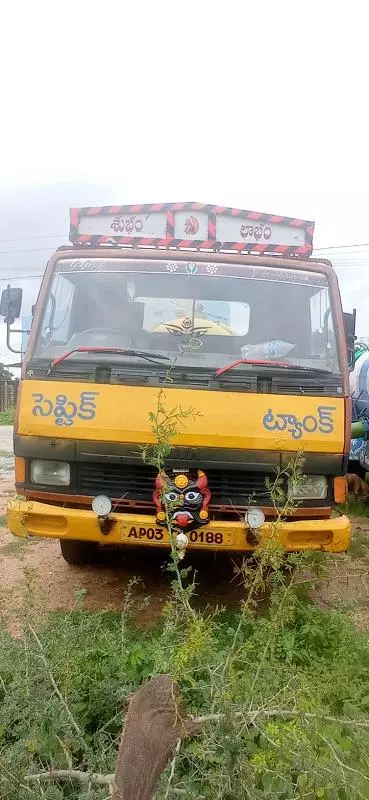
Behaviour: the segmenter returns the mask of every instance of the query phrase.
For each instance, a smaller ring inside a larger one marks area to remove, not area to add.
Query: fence
[[[16,401],[18,384],[18,380],[12,381],[2,380],[0,383],[0,412],[9,410],[15,407]]]

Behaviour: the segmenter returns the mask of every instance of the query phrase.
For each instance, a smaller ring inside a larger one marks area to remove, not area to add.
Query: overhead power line
[[[40,252],[50,251],[53,248],[50,246],[48,247],[39,248],[21,249],[16,249],[4,251],[0,251],[0,255],[8,255],[21,253]]]
[[[321,251],[329,251],[333,250],[350,249],[355,249],[360,248],[369,247],[369,243],[360,243],[362,244],[340,245],[333,246],[314,248],[314,252]]]
[[[46,270],[46,265],[33,264],[29,265],[24,264],[19,266],[8,265],[5,267],[0,266],[0,277],[2,278],[7,277],[7,274],[11,275],[28,274],[28,275],[35,274],[43,274]]]
[[[64,233],[62,234],[45,235],[29,236],[24,237],[4,238],[0,238],[0,242],[8,242],[29,241],[41,239],[68,238],[68,234]]]
[[[43,278],[43,274],[39,275],[15,275],[8,277],[4,277],[4,278],[0,276],[0,281],[9,282],[15,280],[36,279]]]

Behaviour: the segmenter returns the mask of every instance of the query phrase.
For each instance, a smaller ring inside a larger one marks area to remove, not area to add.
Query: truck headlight
[[[289,478],[288,483],[288,495],[291,500],[304,500],[325,499],[327,496],[327,478],[324,476],[316,475],[304,476],[304,478],[300,481],[294,482],[293,478]]]
[[[57,461],[45,460],[32,460],[31,463],[30,472],[31,482],[37,484],[42,484],[56,486],[70,486],[70,467],[69,463]]]

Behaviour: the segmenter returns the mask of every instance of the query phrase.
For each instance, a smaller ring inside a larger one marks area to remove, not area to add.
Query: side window
[[[311,329],[312,333],[323,332],[326,319],[328,314],[331,316],[329,312],[330,310],[329,296],[327,288],[319,290],[310,298],[310,307]]]
[[[47,303],[45,311],[41,333],[42,341],[47,341],[51,337],[53,321],[55,310],[55,298],[53,294],[50,294]]]
[[[54,282],[48,299],[47,306],[42,329],[42,339],[44,343],[53,342],[67,342],[69,337],[70,320],[75,287],[60,273]]]
[[[328,288],[324,288],[316,292],[310,299],[311,338],[311,355],[314,356],[329,358],[336,358],[335,334],[332,313]]]

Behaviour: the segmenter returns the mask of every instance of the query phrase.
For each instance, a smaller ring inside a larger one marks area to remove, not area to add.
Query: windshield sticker
[[[187,352],[198,351],[203,347],[203,343],[200,339],[195,337],[191,337],[188,341],[183,342],[183,340],[179,345],[179,350],[181,354],[185,354]]]
[[[317,411],[318,417],[310,415],[305,416],[301,421],[293,414],[274,414],[270,408],[264,416],[262,422],[264,428],[269,431],[277,431],[282,432],[287,430],[290,435],[295,439],[299,439],[305,434],[314,434],[318,429],[320,433],[327,434],[331,434],[334,429],[334,424],[333,415],[337,407],[329,406],[318,406]]]
[[[191,336],[195,335],[200,336],[204,336],[210,328],[205,326],[201,327],[193,326],[191,319],[186,316],[179,324],[169,323],[164,323],[164,326],[169,333],[176,336],[180,336],[187,335]]]
[[[203,337],[211,328],[204,326],[195,326],[189,317],[186,317],[176,323],[164,323],[163,326],[166,330],[166,331],[174,336],[188,337],[180,342],[179,348],[180,352],[190,351],[194,350],[195,351],[200,349],[203,347],[203,343],[199,337]]]
[[[68,271],[73,272],[103,272],[105,269],[105,263],[100,259],[95,261],[82,259],[78,259],[78,260],[66,262],[61,262],[57,265],[56,272],[63,271],[58,269],[59,265],[65,268],[65,264],[68,264]]]
[[[182,275],[213,276],[232,278],[239,280],[256,280],[283,283],[292,283],[314,287],[323,287],[328,285],[325,275],[316,271],[277,268],[273,267],[251,266],[243,263],[236,266],[232,264],[207,262],[192,262],[169,260],[125,259],[111,258],[89,259],[85,258],[75,259],[69,259],[63,258],[55,264],[55,273],[110,272],[133,272],[143,274],[177,273]]]
[[[40,393],[33,393],[34,403],[32,410],[34,416],[49,417],[54,414],[54,423],[58,426],[72,426],[76,417],[84,421],[88,421],[94,419],[96,415],[96,406],[95,399],[99,394],[99,392],[81,392],[78,404],[70,399],[64,394],[60,394],[56,396],[55,400],[51,400]]]

